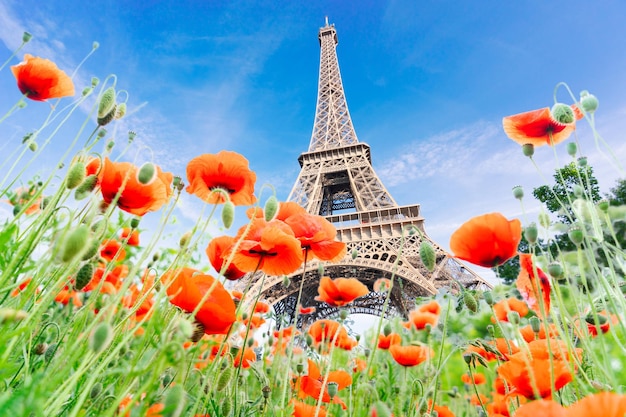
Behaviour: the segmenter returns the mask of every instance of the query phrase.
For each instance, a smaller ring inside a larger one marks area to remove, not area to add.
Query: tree
[[[607,194],[606,197],[609,201],[612,206],[626,205],[626,178],[618,179],[616,185],[610,189],[610,194]]]

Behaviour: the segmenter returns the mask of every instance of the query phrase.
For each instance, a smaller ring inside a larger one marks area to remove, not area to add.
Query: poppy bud
[[[98,120],[107,117],[111,113],[115,111],[116,101],[115,103],[116,96],[115,87],[110,87],[105,90],[100,99],[98,106]]]
[[[528,242],[532,245],[534,245],[537,241],[538,235],[538,231],[535,223],[534,222],[529,224],[524,230],[524,236]]]
[[[507,314],[507,319],[510,323],[514,325],[518,325],[520,322],[520,314],[516,311],[509,311]]]
[[[86,263],[79,269],[76,275],[75,282],[75,286],[74,284],[76,290],[81,290],[90,282],[93,277],[93,273],[94,269],[92,263]]]
[[[430,272],[434,271],[435,267],[436,257],[435,252],[431,244],[427,241],[423,240],[420,244],[419,252],[421,260],[424,265]]]
[[[228,385],[233,374],[233,368],[231,367],[225,367],[227,368],[223,369],[217,379],[216,384],[216,388],[218,392],[220,392],[224,390],[227,386]]]
[[[112,148],[115,146],[115,142],[112,140],[110,140],[106,145],[106,150],[107,152],[111,152]]]
[[[465,362],[467,365],[471,364],[473,358],[471,354],[463,354],[463,358]]]
[[[86,168],[84,162],[78,161],[72,165],[68,171],[66,179],[66,189],[73,189],[77,187],[82,183],[85,177]]]
[[[567,145],[567,151],[569,155],[573,157],[576,155],[577,151],[577,144],[574,142],[569,142]]]
[[[347,310],[343,309],[339,311],[339,316],[342,321],[347,319],[349,312]]]
[[[563,277],[563,269],[562,267],[559,263],[553,262],[548,265],[548,273],[557,280]]]
[[[90,341],[90,346],[93,351],[97,353],[107,348],[111,342],[113,337],[113,330],[108,322],[102,322],[96,326],[91,336]]]
[[[582,243],[584,239],[584,234],[581,228],[577,226],[573,226],[568,232],[568,236],[572,242],[578,246],[580,246]]]
[[[102,383],[98,382],[96,382],[92,387],[90,391],[90,398],[93,399],[97,398],[101,393],[103,389],[103,387]]]
[[[265,385],[262,389],[262,394],[265,399],[267,399],[269,398],[271,393],[271,389],[269,386]]]
[[[538,216],[539,223],[543,228],[547,229],[550,227],[551,223],[550,216],[546,213],[542,211]]]
[[[274,340],[273,336],[269,336],[267,340],[268,347],[269,346],[273,346],[274,342]]]
[[[135,218],[131,219],[130,224],[131,229],[137,229],[139,225],[141,219],[137,217],[133,217]]]
[[[99,83],[99,78],[97,77],[92,77],[91,80],[91,85],[94,89]]]
[[[23,38],[22,36],[23,43],[28,43],[32,38],[32,34],[26,31],[23,32]]]
[[[541,330],[541,323],[538,317],[534,316],[529,319],[529,320],[531,328],[535,334],[538,334]]]
[[[579,157],[578,160],[578,164],[580,167],[584,167],[587,166],[587,162],[588,162],[586,157]]]
[[[114,117],[116,120],[119,119],[123,118],[125,115],[127,110],[127,106],[126,103],[121,103],[117,106],[116,111]]]
[[[226,229],[228,229],[231,227],[234,220],[235,210],[235,206],[230,200],[225,202],[223,206],[221,215],[223,224]]]
[[[530,143],[522,145],[522,149],[523,155],[529,157],[529,158],[533,156],[534,154],[534,145]]]
[[[279,205],[278,201],[274,195],[273,195],[268,198],[268,199],[265,204],[264,209],[264,214],[265,220],[269,222],[270,221],[275,217],[278,211]]]
[[[36,152],[38,148],[38,144],[34,141],[30,141],[28,146],[30,151],[35,152]]]
[[[170,386],[164,400],[164,416],[173,417],[177,417],[181,416],[185,407],[186,403],[186,394],[182,384],[178,384],[176,385]]]
[[[252,347],[254,345],[255,341],[253,338],[249,338],[247,341],[247,343],[248,347]]]
[[[515,198],[521,201],[522,200],[524,196],[524,192],[522,187],[518,185],[518,186],[513,187],[512,191]]]
[[[44,342],[45,343],[40,343],[35,346],[32,352],[36,355],[40,356],[44,354],[45,354],[46,351],[48,347],[48,344]]]
[[[490,306],[491,306],[494,304],[493,295],[491,291],[487,291],[483,293],[483,297],[486,303]]]
[[[591,114],[595,112],[599,106],[599,102],[597,98],[586,90],[582,90],[580,94],[580,102],[582,107],[585,112]]]
[[[136,132],[135,132],[131,130],[131,131],[128,132],[128,142],[131,143],[133,142],[136,136]]]
[[[67,237],[63,241],[59,257],[62,262],[69,262],[78,256],[82,256],[82,254],[89,245],[90,231],[87,225],[81,224],[73,230],[67,233]]]
[[[358,254],[358,252],[356,248],[355,248],[353,249],[352,249],[351,253],[351,257],[353,260],[357,258]]]
[[[388,335],[392,333],[392,329],[390,324],[388,323],[386,323],[383,329],[383,333],[385,337],[390,336]]]
[[[147,185],[151,183],[155,179],[156,175],[156,169],[153,163],[147,162],[142,165],[138,171],[137,176],[137,180],[142,184]]]
[[[573,109],[569,106],[563,103],[556,103],[551,110],[551,115],[554,120],[560,123],[565,124],[570,124],[575,122],[575,117]]]
[[[495,337],[495,329],[493,325],[490,324],[486,326],[486,329],[489,335],[493,337]]]
[[[183,248],[187,247],[192,236],[192,232],[190,231],[182,235],[179,241],[179,245],[182,249]]]
[[[26,311],[9,308],[0,308],[0,323],[11,322],[16,322],[21,321],[28,317],[28,315]]]
[[[220,409],[221,415],[228,416],[229,416],[233,408],[232,398],[230,396],[226,396],[223,401]]]
[[[338,383],[336,382],[330,381],[332,382],[328,382],[327,387],[327,391],[331,400],[337,395],[338,389]]]
[[[313,344],[313,340],[312,335],[311,337],[308,333],[306,336],[306,343],[308,347],[312,346]]]
[[[465,291],[463,296],[463,300],[465,304],[466,307],[472,312],[476,313],[478,310],[478,304],[476,298],[469,292]]]
[[[298,363],[296,366],[296,371],[298,374],[302,374],[304,370],[304,364],[302,363]]]
[[[82,92],[82,96],[86,96],[92,92],[94,90],[90,87],[85,87]]]
[[[194,320],[193,327],[193,331],[190,337],[190,340],[195,343],[201,340],[205,333],[205,326],[200,322],[196,320]]]

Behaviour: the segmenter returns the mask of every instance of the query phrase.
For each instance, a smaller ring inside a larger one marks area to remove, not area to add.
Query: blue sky
[[[537,148],[536,159],[542,174],[522,155],[518,145],[507,139],[501,128],[501,117],[552,105],[554,85],[564,80],[576,94],[585,88],[599,98],[598,128],[621,161],[626,160],[624,133],[626,122],[626,24],[626,3],[619,1],[535,1],[513,2],[402,1],[234,2],[212,1],[65,1],[0,0],[0,61],[4,61],[20,43],[24,29],[35,35],[23,52],[50,58],[70,74],[97,40],[100,46],[79,71],[76,81],[78,93],[94,75],[103,80],[110,74],[117,74],[117,88],[129,90],[129,116],[109,133],[123,138],[129,128],[137,131],[137,143],[152,148],[156,164],[183,177],[186,163],[199,154],[228,149],[245,154],[262,183],[274,185],[280,200],[286,198],[299,172],[297,156],[308,148],[315,110],[319,59],[317,32],[326,15],[337,27],[339,42],[337,52],[350,111],[359,140],[371,145],[374,168],[399,204],[421,203],[428,234],[447,250],[450,235],[465,219],[494,210],[528,223],[538,211],[538,204],[528,197],[524,202],[527,218],[509,190],[520,183],[530,197],[532,188],[551,178],[554,168],[568,161],[564,145],[556,149],[559,162],[550,148]],[[33,103],[0,126],[4,151],[11,149],[48,110],[45,104]],[[599,176],[603,192],[623,175],[598,154],[588,129],[581,125],[578,130],[581,146]],[[0,114],[10,107],[21,97],[9,70],[0,71]],[[202,208],[199,200],[185,196],[178,212],[181,222],[193,222]],[[47,164],[54,165],[71,138],[60,135],[36,173],[45,174]],[[571,103],[564,90],[559,90],[558,99]]]

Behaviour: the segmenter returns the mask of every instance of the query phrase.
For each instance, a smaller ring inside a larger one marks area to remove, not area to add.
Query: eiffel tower
[[[377,176],[372,166],[370,148],[367,144],[358,141],[348,109],[336,54],[337,34],[334,24],[329,25],[326,18],[326,25],[319,30],[318,36],[321,50],[318,93],[315,121],[308,151],[301,154],[298,160],[302,169],[287,200],[301,204],[309,213],[325,216],[337,229],[337,238],[347,244],[347,254],[338,264],[323,263],[324,274],[333,278],[342,277],[356,277],[370,289],[370,294],[356,300],[349,308],[349,313],[362,313],[380,316],[405,316],[414,305],[416,297],[434,295],[443,285],[458,290],[457,282],[468,288],[490,288],[487,282],[452,258],[426,235],[419,204],[399,206]],[[312,261],[286,279],[282,277],[267,277],[261,289],[261,280],[251,277],[244,279],[238,287],[245,287],[246,280],[255,279],[248,293],[256,295],[261,291],[263,299],[273,305],[276,314],[284,320],[283,324],[292,324],[295,316],[297,300],[301,284],[304,278],[300,306],[316,306],[315,314],[298,316],[297,326],[301,328],[318,319],[335,317],[338,313],[337,309],[315,300],[319,283],[320,262]],[[424,265],[418,254],[422,239],[426,239],[436,251],[436,267],[431,273]],[[382,311],[386,293],[374,291],[374,284],[379,278],[394,279],[388,309]],[[409,233],[411,228],[417,228],[422,233]]]

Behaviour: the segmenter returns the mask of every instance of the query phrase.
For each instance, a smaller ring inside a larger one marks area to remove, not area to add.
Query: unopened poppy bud
[[[530,158],[531,157],[534,155],[534,145],[530,143],[522,145],[522,149],[523,155]]]
[[[247,312],[244,312],[242,315],[242,320],[247,320],[249,316]]]
[[[131,229],[137,229],[140,223],[140,218],[136,217],[135,217],[131,219],[130,224]]]
[[[229,200],[224,203],[221,214],[223,224],[226,229],[228,229],[231,227],[234,220],[235,212],[235,205]]]
[[[321,263],[319,263],[318,266],[318,274],[320,277],[324,276],[325,269],[323,264]]]
[[[341,320],[346,320],[348,316],[349,313],[348,310],[343,309],[339,311],[339,316]]]
[[[54,343],[56,344],[50,344],[46,350],[44,354],[44,360],[48,362],[52,360],[58,348],[58,344]]]
[[[291,281],[289,277],[285,275],[283,278],[282,284],[284,288],[290,287]]]
[[[489,335],[493,337],[495,336],[495,329],[493,325],[490,324],[486,326],[486,329]]]
[[[98,132],[97,134],[98,138],[102,138],[107,135],[107,130],[103,128],[101,128]]]
[[[551,115],[554,120],[560,123],[565,124],[570,124],[575,122],[575,117],[573,109],[569,106],[563,103],[555,103],[551,110]]]
[[[38,144],[34,141],[30,141],[28,146],[30,151],[35,152],[36,152],[38,148]]]
[[[580,94],[580,102],[582,107],[585,112],[591,114],[595,112],[599,106],[599,102],[597,98],[586,90],[582,90]]]
[[[581,228],[577,226],[572,226],[568,232],[568,236],[572,242],[578,246],[580,246],[582,243],[584,239],[584,234]]]
[[[298,374],[302,374],[304,370],[304,364],[302,363],[298,363],[296,366],[296,371]]]
[[[253,338],[249,338],[247,341],[248,348],[249,346],[250,348],[254,345],[255,341]]]
[[[513,189],[512,189],[514,197],[519,200],[522,200],[524,196],[524,192],[522,187],[518,185],[518,186],[513,187]]]
[[[577,161],[578,161],[578,165],[581,167],[586,167],[588,162],[587,157],[582,156],[584,157],[579,157]]]
[[[543,228],[547,229],[550,227],[551,223],[550,217],[547,213],[543,212],[541,212],[538,216],[539,223]]]
[[[62,262],[69,262],[78,256],[82,256],[82,254],[89,245],[90,231],[87,225],[82,224],[69,232],[63,242],[59,257]]]
[[[492,306],[494,303],[493,295],[491,291],[487,291],[483,293],[483,297],[488,306]]]
[[[233,375],[233,368],[231,367],[225,367],[227,368],[223,369],[217,379],[216,384],[216,388],[218,392],[223,391],[228,385]]]
[[[131,130],[131,131],[128,132],[128,142],[131,143],[133,142],[136,136],[136,132],[135,132]]]
[[[94,89],[99,83],[99,78],[97,77],[92,77],[91,80],[91,85]]]
[[[91,399],[96,399],[101,393],[103,389],[103,387],[102,383],[98,382],[96,382],[92,387],[89,394]]]
[[[386,323],[383,329],[383,333],[385,337],[390,336],[388,335],[392,333],[392,328],[390,324],[388,323]]]
[[[353,260],[357,258],[358,256],[358,252],[356,248],[355,248],[353,249],[352,249],[351,253],[351,257]]]
[[[115,146],[115,142],[112,140],[110,140],[106,145],[106,150],[107,152],[111,152],[112,148]]]
[[[22,310],[18,310],[10,308],[0,308],[0,323],[11,322],[18,322],[23,320],[27,318],[28,316],[27,312]]]
[[[127,110],[127,106],[126,103],[121,103],[118,105],[117,106],[114,118],[117,120],[123,118],[125,115]]]
[[[183,318],[181,318],[176,322],[176,326],[175,328],[178,333],[185,339],[190,339],[193,335],[195,328],[194,324]]]
[[[113,330],[108,322],[102,322],[96,326],[91,336],[90,341],[90,345],[91,349],[95,352],[100,352],[108,347],[112,340],[113,336]]]
[[[306,343],[308,347],[312,346],[313,344],[313,340],[312,336],[311,336],[307,334],[306,337]]]
[[[337,395],[338,389],[338,383],[336,382],[330,381],[332,382],[328,382],[327,387],[327,391],[329,395],[331,400]]]
[[[534,316],[529,319],[529,320],[531,328],[535,334],[538,334],[541,330],[541,323],[538,317]]]
[[[573,194],[577,197],[581,197],[582,196],[584,191],[583,187],[578,184],[573,184],[572,187]]]
[[[265,399],[267,399],[269,398],[271,393],[271,389],[269,386],[265,385],[262,389],[262,394]]]
[[[113,110],[116,104],[115,100],[116,96],[115,87],[108,87],[103,93],[100,99],[98,106],[98,118],[103,118],[107,116]]]
[[[423,240],[420,244],[419,252],[421,260],[424,265],[430,272],[434,271],[436,262],[436,255],[434,249],[430,243],[425,240]]]
[[[82,91],[82,93],[81,93],[83,97],[86,96],[91,93],[93,89],[90,87],[85,87]]]
[[[92,49],[95,50],[99,48],[99,42],[95,41],[92,44]]]
[[[185,409],[186,401],[186,394],[182,384],[175,384],[177,385],[170,386],[164,400],[164,409],[165,413],[162,415],[169,417],[180,417]]]
[[[467,365],[471,364],[473,358],[471,354],[463,354],[463,358],[465,362]]]
[[[537,242],[538,236],[538,230],[536,224],[533,222],[528,225],[524,230],[524,236],[528,242],[532,245],[533,245]]]
[[[509,311],[507,314],[507,318],[510,323],[516,325],[520,323],[520,314],[516,311]]]
[[[32,38],[32,34],[26,31],[23,32],[23,38],[22,36],[23,43],[28,43]]]
[[[465,305],[471,312],[476,313],[478,310],[478,304],[476,299],[470,292],[466,291],[465,291],[463,296],[463,300],[465,304]]]
[[[155,179],[156,175],[156,169],[153,163],[147,162],[142,165],[138,171],[137,176],[137,180],[142,184],[147,185],[151,183]]]
[[[44,342],[45,343],[40,343],[35,346],[32,351],[35,355],[41,356],[41,355],[45,354],[46,351],[48,347],[48,344]]]
[[[275,217],[278,211],[279,205],[278,201],[274,195],[273,195],[268,198],[268,199],[265,204],[264,209],[264,214],[265,220],[269,222],[270,221]]]
[[[81,161],[77,161],[72,165],[68,171],[66,179],[66,189],[73,189],[77,187],[82,183],[85,178],[86,169],[85,164]]]
[[[75,286],[74,284],[76,290],[81,290],[90,282],[93,277],[94,268],[91,263],[86,263],[79,269],[76,275],[75,282]]]
[[[182,235],[179,241],[179,245],[182,249],[183,248],[187,247],[192,236],[192,232],[190,231]]]
[[[274,338],[273,336],[269,336],[267,340],[268,347],[269,346],[273,346],[274,342]]]
[[[194,320],[193,327],[193,331],[190,337],[190,340],[195,343],[201,340],[205,333],[206,328],[205,327],[202,323],[196,320]]]
[[[577,144],[574,142],[569,142],[567,145],[567,151],[569,155],[573,157],[576,155],[577,151]]]
[[[562,267],[559,263],[553,262],[548,265],[548,273],[557,280],[563,277],[563,269]]]

